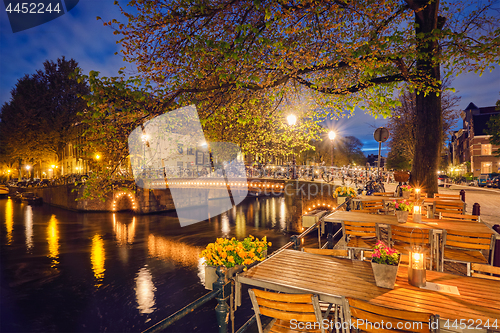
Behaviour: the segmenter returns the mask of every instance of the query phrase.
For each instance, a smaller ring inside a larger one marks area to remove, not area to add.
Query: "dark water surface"
[[[287,217],[284,198],[249,198],[226,213],[206,221],[181,228],[174,213],[134,216],[128,213],[77,213],[45,205],[33,206],[16,203],[9,199],[0,199],[1,244],[0,261],[0,332],[140,332],[205,294],[204,281],[204,266],[199,254],[204,247],[218,237],[234,237],[242,239],[250,234],[260,238],[266,235],[273,244],[270,252],[284,245],[290,238],[285,234]],[[217,332],[215,313],[216,300],[212,300],[168,330],[170,332]],[[254,313],[246,296],[236,314],[236,330]]]

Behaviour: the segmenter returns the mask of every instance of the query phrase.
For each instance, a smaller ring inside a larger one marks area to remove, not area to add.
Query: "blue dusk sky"
[[[0,101],[2,105],[10,100],[10,92],[19,78],[27,74],[33,74],[37,70],[43,68],[43,62],[47,60],[56,61],[58,57],[64,56],[68,59],[74,58],[86,74],[91,70],[99,71],[103,76],[116,76],[119,68],[126,66],[129,71],[134,71],[134,65],[122,62],[122,56],[113,54],[120,50],[120,45],[116,44],[117,38],[110,27],[106,27],[95,17],[100,16],[105,22],[114,18],[124,21],[117,6],[110,0],[81,0],[75,7],[64,15],[51,21],[24,31],[13,33],[6,12],[2,10],[0,17]],[[461,97],[459,106],[462,110],[471,102],[480,107],[493,106],[500,97],[500,71],[498,67],[492,72],[484,73],[480,78],[478,74],[470,73],[462,74],[455,79],[453,83],[457,95]],[[357,109],[355,116],[334,121],[332,125],[339,131],[338,135],[345,136],[351,135],[360,139],[364,144],[365,154],[377,153],[378,143],[373,140],[373,130],[386,124],[386,120],[382,118],[376,119]],[[383,155],[387,155],[388,149],[383,149]]]

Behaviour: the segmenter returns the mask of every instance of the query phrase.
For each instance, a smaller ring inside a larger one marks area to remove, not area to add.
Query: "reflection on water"
[[[10,245],[12,242],[12,234],[14,221],[13,218],[13,200],[9,199],[8,199],[6,203],[5,217],[6,231],[7,245]]]
[[[235,226],[236,238],[239,239],[243,239],[247,236],[246,222],[246,218],[244,213],[243,212],[241,206],[236,212],[236,206],[235,208],[235,213],[233,219],[235,222]]]
[[[29,252],[33,247],[33,213],[32,208],[29,204],[27,207],[26,205],[25,216],[25,229],[26,247]]]
[[[136,223],[136,217],[134,216],[131,223],[129,224],[122,223],[116,219],[116,214],[113,214],[113,230],[116,236],[117,242],[120,247],[127,244],[133,244],[135,235]]]
[[[276,248],[288,242],[289,236],[284,235],[286,217],[284,203],[281,198],[249,198],[243,203],[221,215],[195,225],[181,228],[175,214],[169,213],[133,216],[121,213],[75,213],[46,205],[29,206],[6,199],[0,199],[0,218],[5,218],[6,223],[0,222],[2,264],[0,268],[2,287],[7,289],[0,322],[0,332],[120,332],[143,331],[206,293],[203,286],[205,267],[199,255],[206,245],[220,237],[244,239],[250,234],[260,238],[266,235]],[[194,328],[172,330],[180,332],[191,331],[195,333],[217,332],[217,324],[214,318],[213,307],[209,306],[207,311],[202,310],[185,320],[187,326],[192,319]]]
[[[221,229],[223,236],[224,237],[228,237],[229,234],[231,230],[230,227],[229,217],[227,213],[228,212],[226,212],[222,214],[220,218],[221,218]]]
[[[142,313],[148,314],[153,312],[155,309],[155,294],[156,288],[153,283],[152,276],[146,265],[146,266],[140,269],[135,279],[136,284],[135,289],[137,304],[137,309]]]
[[[171,240],[161,236],[156,236],[153,234],[148,235],[148,252],[149,256],[158,258],[164,260],[170,260],[185,266],[191,266],[189,267],[197,266],[199,259],[199,255],[202,250],[200,247],[193,246],[176,240]]]
[[[285,230],[286,228],[286,211],[285,200],[281,200],[280,203],[280,211],[279,220],[280,230]]]
[[[58,258],[59,260],[59,248],[60,246],[59,241],[59,237],[58,222],[55,215],[52,215],[47,226],[47,239],[49,247],[49,252],[48,257],[52,259],[51,267],[56,267],[59,263]]]
[[[92,237],[91,258],[91,262],[95,280],[95,287],[98,288],[102,285],[102,281],[104,277],[104,273],[105,269],[104,265],[105,261],[105,253],[103,241],[100,235],[98,233]]]

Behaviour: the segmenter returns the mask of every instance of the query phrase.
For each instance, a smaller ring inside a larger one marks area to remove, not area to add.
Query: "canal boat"
[[[41,204],[43,203],[43,199],[42,198],[35,195],[35,193],[31,192],[22,192],[20,198],[21,202],[26,203],[32,205]]]

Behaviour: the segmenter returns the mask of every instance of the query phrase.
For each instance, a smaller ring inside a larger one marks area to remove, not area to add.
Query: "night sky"
[[[24,31],[13,33],[3,6],[0,16],[0,104],[6,103],[10,98],[10,92],[19,78],[27,74],[33,74],[37,70],[43,68],[43,62],[47,60],[55,61],[62,56],[75,59],[86,74],[91,70],[96,70],[105,76],[116,76],[120,67],[126,66],[129,71],[134,71],[134,65],[123,62],[121,55],[114,55],[121,47],[115,43],[118,38],[110,27],[106,27],[95,18],[99,16],[105,21],[115,18],[121,21],[125,21],[112,0],[80,0],[77,6],[64,15],[52,21]],[[479,107],[493,106],[500,97],[500,71],[498,67],[491,73],[484,73],[482,77],[475,73],[461,74],[453,83],[457,95],[461,96],[460,109],[464,109],[471,101]],[[373,140],[373,132],[377,127],[384,126],[385,122],[383,118],[375,119],[359,110],[354,117],[331,122],[331,126],[337,129],[339,135],[344,136],[352,135],[360,139],[364,144],[364,150],[366,154],[375,153],[379,145]],[[383,149],[383,155],[387,155],[387,150]]]

